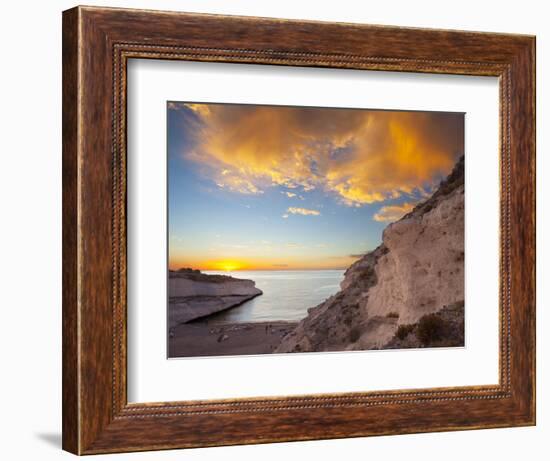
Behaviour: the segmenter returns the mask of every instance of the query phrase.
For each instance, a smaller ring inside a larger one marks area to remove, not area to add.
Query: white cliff
[[[421,215],[413,213],[408,217],[388,226],[384,231],[383,242],[387,252],[379,258],[375,267],[377,282],[369,291],[368,296],[360,305],[370,316],[386,315],[392,312],[399,314],[399,323],[415,323],[422,316],[440,309],[441,307],[464,299],[464,186],[462,185],[436,204],[431,210]]]
[[[168,318],[169,328],[237,306],[263,293],[261,290],[255,287],[255,281],[239,279],[223,275],[209,275],[188,269],[177,271],[170,271],[168,288],[169,296],[169,303]]]
[[[458,345],[463,339],[464,275],[464,162],[462,157],[449,176],[430,198],[416,206],[414,210],[384,230],[381,245],[357,261],[347,270],[339,292],[318,306],[309,310],[308,316],[299,323],[295,330],[284,337],[276,352],[287,352],[373,349],[389,347],[407,347]],[[434,341],[427,340],[423,328],[433,328]],[[420,342],[411,336],[417,333],[424,340]],[[441,337],[441,332],[446,332],[449,338]]]

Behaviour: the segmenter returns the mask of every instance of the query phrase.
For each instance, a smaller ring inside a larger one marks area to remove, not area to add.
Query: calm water
[[[222,323],[229,322],[257,322],[281,320],[292,321],[297,321],[307,316],[307,309],[317,305],[338,291],[340,282],[343,278],[344,270],[318,270],[316,271],[237,271],[230,273],[226,272],[204,271],[208,274],[218,274],[231,275],[237,278],[254,280],[258,288],[262,290],[263,294],[241,305],[210,317],[209,321]]]

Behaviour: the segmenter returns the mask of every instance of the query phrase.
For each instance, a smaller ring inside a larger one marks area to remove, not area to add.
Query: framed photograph
[[[532,36],[87,7],[77,7],[63,13],[63,449],[78,454],[86,454],[533,425],[535,421],[535,41]]]
[[[424,112],[316,107],[170,102],[167,107],[168,173],[168,357],[187,357],[445,347],[464,347],[464,113]]]

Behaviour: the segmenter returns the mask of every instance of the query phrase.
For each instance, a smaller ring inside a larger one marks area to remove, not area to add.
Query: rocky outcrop
[[[461,158],[449,176],[429,199],[419,204],[408,214],[384,230],[381,245],[358,260],[347,270],[339,292],[318,306],[308,311],[308,316],[299,323],[295,330],[284,337],[276,352],[359,350],[385,348],[395,335],[400,326],[417,324],[424,316],[440,311],[450,305],[464,302],[464,159]],[[445,345],[445,337],[440,342]]]
[[[212,275],[204,274],[199,271],[190,269],[184,269],[177,271],[169,271],[169,303],[168,318],[169,328],[237,306],[263,293],[261,290],[255,287],[255,282],[251,280],[239,279],[223,275]]]

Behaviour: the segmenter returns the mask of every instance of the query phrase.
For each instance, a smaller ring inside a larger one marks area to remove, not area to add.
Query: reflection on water
[[[257,297],[237,307],[210,317],[209,321],[222,323],[229,322],[257,322],[281,320],[292,321],[299,321],[307,315],[307,309],[317,305],[338,291],[340,282],[343,278],[344,270],[318,270],[316,271],[237,271],[233,272],[203,271],[207,274],[219,274],[230,275],[237,278],[254,280],[257,287],[263,291],[263,295]]]

